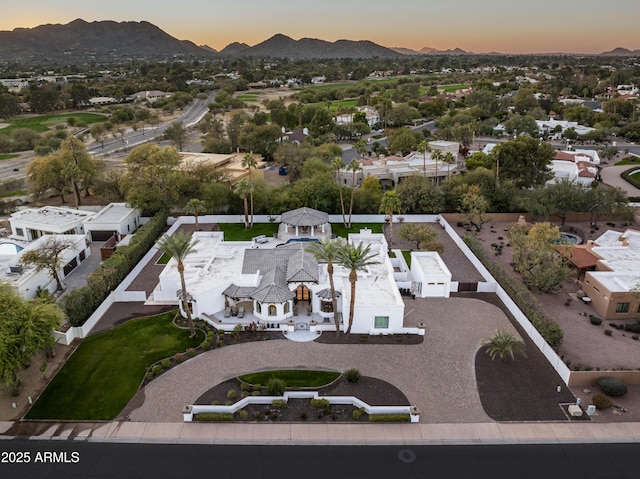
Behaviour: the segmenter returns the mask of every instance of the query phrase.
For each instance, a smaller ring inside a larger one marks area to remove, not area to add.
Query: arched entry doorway
[[[310,291],[303,283],[296,288],[296,297],[298,301],[309,301],[310,297]]]

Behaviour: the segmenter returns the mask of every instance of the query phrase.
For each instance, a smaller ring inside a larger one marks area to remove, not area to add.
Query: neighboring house
[[[111,203],[94,215],[83,220],[85,232],[89,235],[91,241],[105,241],[115,235],[119,241],[121,235],[126,235],[134,233],[140,225],[141,210],[129,207],[124,203]]]
[[[128,97],[129,100],[134,101],[139,100],[143,100],[154,101],[170,97],[173,93],[154,90],[150,91],[141,91],[133,94]]]
[[[207,320],[220,329],[231,330],[238,324],[247,326],[252,323],[270,330],[286,330],[289,324],[295,323],[296,329],[309,329],[312,320],[329,330],[333,327],[333,311],[326,264],[318,262],[305,248],[313,239],[329,235],[330,229],[317,224],[327,214],[307,208],[302,214],[297,210],[283,214],[289,223],[304,220],[303,213],[307,213],[316,230],[296,228],[296,235],[290,228],[288,235],[282,226],[277,239],[269,239],[266,243],[225,241],[222,232],[195,232],[194,237],[200,241],[184,261],[186,283],[193,315]],[[348,242],[369,245],[378,263],[358,273],[352,332],[358,334],[387,334],[402,333],[404,326],[404,303],[394,276],[394,265],[388,255],[388,245],[383,234],[374,234],[369,230],[362,230],[357,234],[349,234]],[[348,323],[351,289],[348,270],[334,263],[334,275],[339,316],[342,320],[341,330],[346,330]],[[180,279],[175,260],[171,260],[160,275],[159,287],[152,293],[155,301],[177,301],[180,288]],[[291,240],[279,246],[286,237]]]
[[[325,82],[326,81],[326,77],[324,76],[315,76],[311,78],[311,83],[314,84],[321,84]]]
[[[565,121],[549,119],[550,120],[536,120],[540,134],[549,135],[550,139],[560,139],[563,137],[563,133],[568,129],[573,128],[580,137],[592,131],[596,130],[595,128],[587,127],[580,125],[576,122]]]
[[[92,105],[105,105],[117,103],[119,101],[112,97],[94,97],[89,99],[89,103]]]
[[[48,270],[42,270],[36,273],[35,268],[31,266],[27,267],[23,266],[20,261],[21,256],[27,251],[37,249],[50,238],[62,237],[72,242],[74,246],[63,253],[63,265],[59,272],[62,281],[67,276],[81,263],[88,257],[91,253],[84,234],[73,235],[49,235],[41,237],[24,248],[4,239],[0,245],[0,281],[5,281],[12,285],[21,295],[28,299],[35,298],[38,288],[46,289],[52,293],[56,290],[56,282],[50,275]]]
[[[552,184],[564,180],[574,181],[585,186],[590,186],[597,179],[598,169],[597,165],[601,162],[596,151],[582,150],[579,151],[557,151],[555,157],[550,166],[554,175],[555,176],[546,183]]]
[[[295,143],[299,145],[305,142],[307,137],[311,136],[307,127],[295,129],[291,131],[286,131],[284,127],[282,127],[282,135],[280,139],[281,142],[288,141]]]
[[[375,160],[368,159],[358,160],[362,169],[355,172],[355,183],[353,172],[346,167],[338,171],[338,181],[341,186],[360,186],[365,177],[372,176],[378,179],[383,185],[394,186],[403,178],[415,175],[420,175],[433,178],[438,177],[442,179],[458,173],[458,162],[449,164],[443,161],[436,162],[430,153],[413,152],[405,157],[385,157],[381,155],[379,159]],[[447,142],[430,142],[434,143],[449,143]],[[454,157],[457,157],[457,149]]]
[[[357,111],[365,114],[368,126],[372,127],[380,122],[380,117],[378,112],[373,107],[369,106],[360,106],[362,107],[357,107]],[[337,115],[334,119],[335,123],[338,124],[348,125],[353,123],[354,113],[344,113],[346,114]]]
[[[594,260],[588,266],[594,271],[586,271],[582,287],[597,315],[606,320],[631,319],[640,317],[640,250],[640,231],[628,228],[624,233],[612,230],[608,231],[592,242],[588,242],[586,246],[589,253],[594,256]]]
[[[81,234],[85,234],[84,224],[84,220],[92,217],[96,214],[88,211],[50,206],[46,206],[41,208],[30,208],[22,210],[12,214],[9,219],[11,230],[11,237],[24,241],[33,241],[46,234],[65,234],[70,235]]]

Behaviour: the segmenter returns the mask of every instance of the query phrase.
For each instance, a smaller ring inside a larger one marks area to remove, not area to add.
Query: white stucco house
[[[57,284],[46,269],[36,272],[34,267],[21,264],[21,256],[28,251],[40,248],[43,244],[51,239],[65,239],[71,243],[71,247],[63,253],[63,265],[58,272],[62,281],[68,275],[91,254],[84,234],[65,235],[48,235],[42,236],[30,244],[23,247],[9,240],[3,240],[0,246],[0,281],[8,282],[21,294],[28,299],[35,298],[38,288],[46,289],[51,293],[55,292]]]
[[[60,207],[48,206],[40,208],[28,208],[14,213],[10,216],[9,221],[11,229],[11,237],[18,240],[27,241],[33,241],[44,235],[51,234],[63,234],[68,235],[85,234],[84,221],[89,218],[93,217],[95,213],[87,211]]]
[[[429,297],[442,297],[449,298],[451,290],[452,273],[451,273],[437,252],[419,251],[411,251],[411,265],[410,270],[414,281],[420,285],[420,290],[417,292],[417,296],[422,298]]]
[[[114,234],[119,241],[121,236],[134,233],[140,225],[141,210],[129,207],[124,203],[110,203],[94,215],[88,217],[83,219],[83,223],[85,231],[89,236],[91,241],[106,241]]]
[[[335,330],[332,302],[326,264],[320,263],[305,249],[309,242],[329,234],[320,228],[314,230],[312,238],[310,229],[303,231],[289,231],[289,241],[282,243],[282,234],[278,239],[270,238],[267,243],[225,241],[223,232],[196,232],[193,237],[199,240],[195,250],[183,261],[189,304],[194,316],[208,321],[218,329],[231,330],[238,324],[247,325],[254,323],[269,330],[308,329],[317,324],[324,330]],[[394,277],[394,269],[388,254],[388,245],[383,234],[375,234],[366,229],[357,234],[349,234],[348,242],[369,245],[378,263],[358,273],[352,333],[363,334],[391,334],[403,332],[404,310],[405,306]],[[350,271],[338,265],[334,265],[334,279],[337,296],[338,317],[343,331],[347,330],[351,297]],[[176,262],[171,260],[160,275],[159,284],[153,294],[154,301],[177,302],[181,294],[180,279]]]
[[[557,151],[555,157],[550,166],[554,176],[546,183],[553,184],[565,180],[576,182],[584,186],[590,186],[596,180],[598,172],[598,165],[600,161],[596,151],[581,150],[579,151]]]

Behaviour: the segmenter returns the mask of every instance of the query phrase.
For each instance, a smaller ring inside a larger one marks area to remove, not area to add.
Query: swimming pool
[[[561,238],[570,244],[581,244],[583,240],[582,239],[581,237],[574,234],[568,233],[563,233],[565,232],[561,233]]]
[[[15,244],[11,243],[5,243],[7,242],[3,243],[0,243],[0,255],[11,255],[16,254],[22,250],[23,250],[23,248]]]

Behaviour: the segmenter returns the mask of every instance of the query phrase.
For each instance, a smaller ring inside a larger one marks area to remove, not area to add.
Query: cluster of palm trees
[[[327,263],[327,270],[330,286],[336,335],[339,335],[340,329],[339,319],[337,315],[337,304],[335,286],[333,277],[334,269],[334,264],[338,264],[349,270],[349,279],[351,287],[350,303],[348,325],[346,333],[350,334],[353,323],[356,292],[356,284],[358,275],[358,271],[363,271],[369,266],[378,264],[375,253],[371,253],[371,245],[362,243],[355,244],[347,242],[342,238],[333,239],[325,238],[319,242],[313,243],[306,250],[315,256],[316,260]]]
[[[442,162],[447,163],[449,166],[457,161],[455,156],[450,152],[444,153],[440,150],[431,148],[427,141],[423,141],[417,146],[417,151],[423,155],[423,173],[426,178],[426,154],[429,153],[431,158],[435,163],[435,179],[436,183],[439,183],[438,171],[439,163]],[[447,176],[450,180],[451,172],[451,167],[447,166]]]

